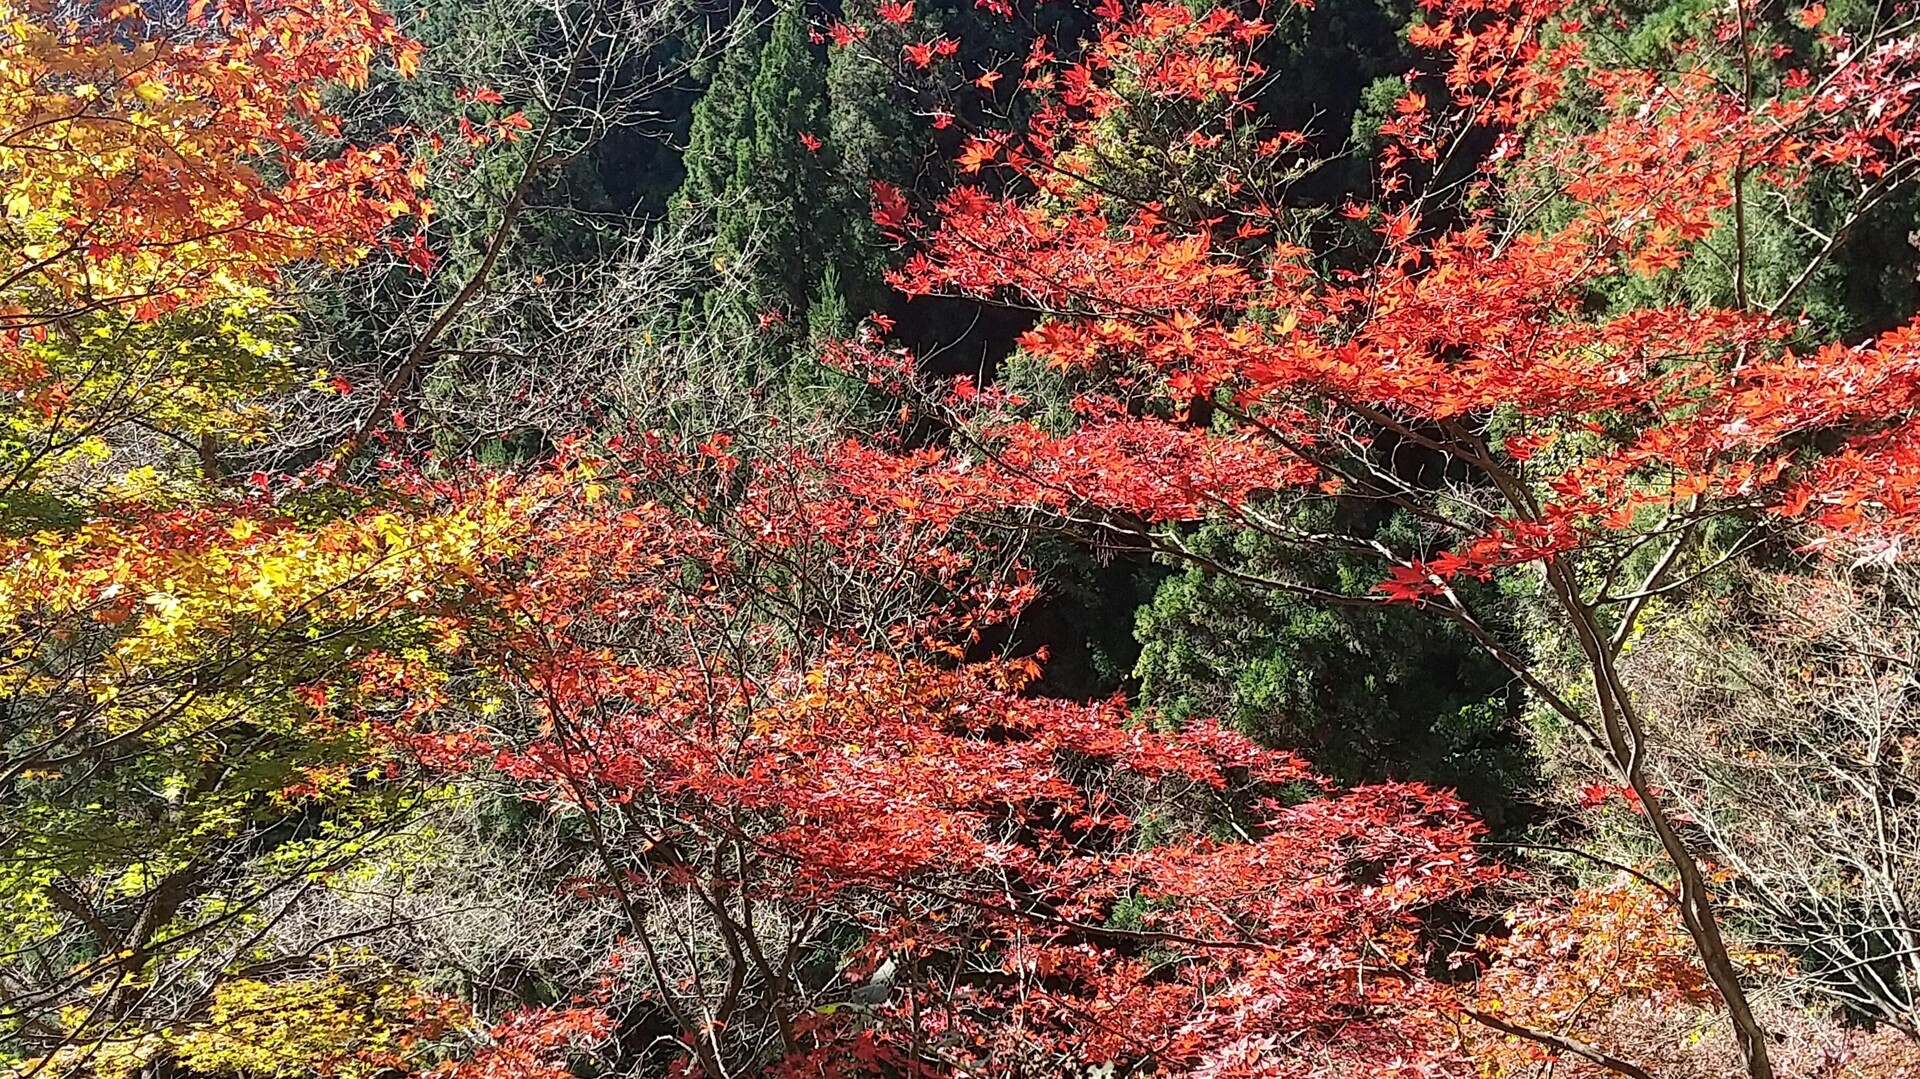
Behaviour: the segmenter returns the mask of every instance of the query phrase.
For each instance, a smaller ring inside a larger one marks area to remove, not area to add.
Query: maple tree
[[[39,1063],[53,1072],[125,1079],[159,1063],[173,1063],[201,1074],[231,1074],[279,1077],[320,1076],[354,1079],[380,1075],[427,1075],[448,1079],[559,1079],[572,1074],[566,1059],[577,1046],[605,1037],[606,1017],[593,1007],[525,1008],[488,1025],[456,999],[423,990],[412,978],[371,956],[330,959],[318,973],[270,981],[234,977],[213,986],[204,1014],[195,1020],[100,1044],[73,1044]]]
[[[1611,878],[1519,904],[1507,912],[1503,934],[1478,942],[1474,985],[1451,1015],[1475,1074],[1490,1077],[1542,1074],[1714,1077],[1738,1073],[1742,1060],[1734,1037],[1721,1020],[1719,1000],[1680,921],[1672,892],[1647,874],[1622,867]],[[1823,1028],[1792,1004],[1776,999],[1761,1003],[1780,1069],[1786,1074],[1884,1076],[1906,1074],[1916,1050],[1912,1038],[1890,1026]],[[1789,976],[1793,961],[1783,952],[1756,950],[1742,957],[1749,967],[1772,978]]]
[[[691,460],[651,438],[526,482],[548,507],[533,534],[489,562],[458,617],[466,679],[447,681],[434,657],[369,653],[347,704],[429,768],[496,776],[580,831],[603,865],[574,886],[617,906],[627,924],[627,963],[678,1036],[654,1066],[708,1076],[764,1065],[772,1075],[968,1074],[1049,1075],[1080,1065],[1192,1075],[1336,1074],[1365,1060],[1380,1073],[1430,1074],[1450,1057],[1447,1040],[1418,1019],[1447,994],[1428,974],[1418,915],[1499,875],[1473,849],[1479,829],[1453,796],[1409,783],[1327,790],[1299,760],[1207,723],[1159,733],[1131,720],[1122,702],[1060,702],[1024,694],[1037,670],[1032,660],[956,662],[952,653],[1032,597],[1031,586],[1002,586],[991,549],[841,487],[819,460],[711,444]],[[811,952],[852,936],[834,970],[812,969]],[[691,923],[666,919],[676,907],[700,913]]]
[[[527,512],[509,499],[482,499],[440,515],[407,514],[378,506],[331,520],[301,521],[299,508],[262,497],[157,505],[152,497],[94,506],[89,521],[67,535],[41,531],[0,543],[8,570],[0,581],[0,638],[9,661],[2,684],[9,703],[7,858],[0,868],[10,972],[3,1016],[24,1046],[46,1053],[72,1045],[111,1059],[150,1045],[186,1045],[163,1035],[197,1014],[209,992],[258,963],[257,941],[299,892],[293,884],[355,864],[430,798],[429,792],[377,781],[378,739],[366,726],[334,719],[326,703],[350,656],[369,648],[440,648],[449,630],[436,614],[491,549],[512,543]],[[332,811],[317,827],[289,831],[288,825],[322,804]],[[33,956],[65,957],[51,967]]]
[[[385,245],[425,265],[425,247],[395,224],[424,221],[431,207],[418,190],[425,172],[397,141],[362,146],[343,138],[339,121],[322,101],[329,91],[363,83],[378,61],[412,69],[419,51],[375,5],[340,0],[321,4],[194,3],[184,17],[127,3],[87,12],[37,2],[0,6],[0,203],[7,210],[0,231],[0,384],[8,395],[0,457],[10,507],[25,511],[54,487],[85,487],[100,458],[134,438],[155,436],[192,446],[216,481],[220,443],[258,438],[265,418],[253,399],[297,381],[278,342],[288,330],[268,290],[292,264],[346,265]]]
[[[875,220],[913,249],[894,283],[911,294],[957,293],[1037,312],[1022,349],[1066,374],[1074,422],[1066,434],[1035,417],[1034,402],[1001,388],[918,382],[904,353],[853,345],[842,359],[847,368],[913,394],[961,440],[953,449],[848,454],[844,466],[879,497],[893,490],[941,520],[1034,507],[1188,557],[1177,522],[1223,515],[1282,541],[1375,555],[1382,580],[1374,594],[1333,593],[1283,578],[1247,582],[1333,603],[1411,602],[1458,623],[1569,725],[1583,732],[1639,800],[1675,875],[1682,919],[1737,1028],[1753,1076],[1772,1075],[1765,1041],[1722,933],[1708,876],[1644,772],[1645,720],[1617,668],[1645,610],[1780,531],[1891,555],[1917,522],[1911,484],[1920,451],[1911,399],[1920,327],[1899,327],[1857,345],[1826,341],[1792,306],[1846,230],[1773,294],[1760,296],[1746,273],[1749,204],[1763,192],[1831,184],[1850,214],[1864,213],[1914,177],[1917,40],[1899,18],[1795,50],[1784,18],[1737,5],[1652,62],[1611,47],[1607,5],[1476,2],[1428,2],[1409,39],[1438,58],[1435,76],[1411,76],[1381,132],[1376,198],[1328,218],[1286,197],[1304,167],[1304,133],[1262,130],[1250,100],[1262,73],[1249,55],[1271,25],[1230,11],[1108,5],[1101,34],[1080,59],[1037,65],[1027,77],[1042,99],[1026,129],[971,135],[958,165],[995,181],[957,185],[921,214],[896,190],[876,190]],[[1582,675],[1568,686],[1503,639],[1456,585],[1527,566]],[[1392,547],[1376,535],[1316,528],[1299,507],[1314,500],[1394,508],[1419,525],[1415,541]],[[1733,264],[1731,295],[1716,305],[1661,294],[1660,282],[1703,251]],[[1629,285],[1651,291],[1653,301],[1611,303]],[[1342,252],[1339,219],[1368,245]],[[1559,107],[1577,98],[1590,115],[1573,120]]]
[[[403,817],[416,792],[348,789],[372,742],[316,714],[338,648],[419,631],[397,611],[484,541],[486,521],[447,522],[405,535],[394,517],[278,507],[266,476],[237,492],[218,465],[219,440],[251,438],[272,419],[260,396],[299,381],[275,287],[292,265],[346,265],[380,244],[420,252],[397,226],[426,215],[414,163],[393,141],[365,147],[344,140],[323,96],[364,80],[375,62],[410,67],[417,50],[372,3],[229,3],[150,11],[135,3],[96,9],[37,3],[0,5],[0,360],[0,549],[0,640],[7,719],[0,769],[8,799],[0,893],[6,916],[0,1019],[10,1064],[75,1073],[143,1067],[159,1046],[184,1058],[225,1059],[231,1043],[178,1026],[198,1015],[221,1028],[248,991],[260,933],[278,916],[291,883],[341,865]],[[291,836],[285,823],[321,792],[332,792],[345,810],[323,827]],[[174,447],[184,446],[200,475],[171,468]]]
[[[405,73],[417,63],[418,46],[401,35],[393,18],[372,4],[335,0],[314,5],[236,2],[192,3],[185,20],[129,2],[94,13],[63,12],[52,4],[18,1],[0,10],[7,78],[0,100],[0,174],[7,213],[5,240],[10,260],[0,291],[0,327],[13,336],[92,312],[121,311],[141,318],[271,280],[276,269],[296,260],[351,261],[376,244],[403,242],[388,235],[394,220],[423,214],[411,161],[397,145],[339,146],[340,123],[322,104],[326,89],[364,83],[374,62],[388,57]]]

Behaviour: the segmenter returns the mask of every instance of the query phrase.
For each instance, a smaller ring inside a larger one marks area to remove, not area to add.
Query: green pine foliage
[[[714,292],[737,309],[732,315],[776,314],[787,323],[804,326],[831,248],[832,222],[820,214],[830,179],[819,141],[827,128],[825,59],[811,41],[805,7],[796,0],[782,3],[763,35],[757,13],[749,7],[733,30],[711,85],[696,106],[685,158],[686,179],[672,203],[680,221],[693,221],[713,236]],[[698,307],[703,317],[720,315],[709,300]]]
[[[1408,607],[1375,602],[1378,562],[1363,556],[1301,551],[1251,529],[1209,524],[1185,541],[1206,562],[1189,562],[1164,581],[1138,613],[1136,631],[1142,649],[1136,670],[1144,703],[1175,724],[1195,715],[1218,716],[1268,744],[1298,749],[1326,773],[1343,782],[1413,779],[1455,789],[1498,831],[1522,827],[1537,780],[1518,712],[1521,702],[1509,674],[1449,623]],[[1235,575],[1283,581],[1351,597],[1344,605],[1297,597]],[[1401,529],[1401,522],[1389,521],[1384,531]],[[1305,510],[1302,518],[1331,511]]]
[[[850,335],[864,316],[887,309],[892,298],[883,280],[889,249],[872,222],[868,205],[874,179],[905,182],[930,147],[924,122],[899,100],[892,74],[862,50],[830,47],[821,41],[816,20],[801,0],[783,0],[770,17],[751,4],[738,14],[695,106],[683,156],[684,179],[671,201],[666,225],[701,261],[690,273],[700,286],[683,302],[680,333],[740,343],[734,365],[740,378],[757,386],[780,383],[793,408],[839,414],[858,406],[859,390],[814,361],[823,343]]]

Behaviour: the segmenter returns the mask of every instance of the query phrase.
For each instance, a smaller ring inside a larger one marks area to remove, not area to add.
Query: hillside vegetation
[[[1920,1076],[1920,287],[1920,10],[1909,0],[1787,6],[1743,0],[619,0],[0,0],[0,1075],[12,1079],[1442,1079]]]

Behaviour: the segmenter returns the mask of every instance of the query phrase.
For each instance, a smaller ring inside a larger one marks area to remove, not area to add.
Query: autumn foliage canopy
[[[1372,199],[1321,205],[1298,193],[1324,135],[1262,120],[1260,48],[1310,10],[1101,3],[1086,41],[1057,41],[979,74],[900,2],[819,32],[938,99],[933,124],[956,140],[955,183],[937,192],[874,184],[870,220],[896,254],[895,289],[1025,310],[1019,352],[1064,387],[1060,409],[988,376],[938,377],[876,318],[818,347],[884,417],[853,436],[650,429],[612,417],[509,468],[418,449],[391,392],[355,436],[272,472],[227,467],[274,423],[273,395],[347,390],[290,360],[286,274],[339,272],[379,253],[428,272],[428,144],[399,129],[357,140],[332,103],[376,77],[412,78],[424,58],[391,16],[365,0],[78,7],[0,0],[0,389],[6,390],[0,588],[5,728],[5,929],[0,984],[0,1051],[25,1074],[131,1075],[167,1064],[217,1074],[549,1079],[614,1044],[663,1076],[1504,1076],[1560,1061],[1632,1075],[1631,1007],[1724,1013],[1748,1074],[1769,1076],[1768,1033],[1743,986],[1778,957],[1728,943],[1725,877],[1645,770],[1646,720],[1619,667],[1648,607],[1759,546],[1891,562],[1920,525],[1920,326],[1832,341],[1802,311],[1802,295],[1844,232],[1920,170],[1920,40],[1897,20],[1828,35],[1822,11],[1714,10],[1658,59],[1619,45],[1610,6],[1573,0],[1431,0],[1407,32],[1425,57],[1377,127]],[[1288,544],[1370,559],[1367,585],[1344,593],[1280,576],[1250,583],[1318,603],[1413,606],[1457,627],[1589,742],[1650,841],[1652,868],[1485,918],[1486,905],[1525,879],[1454,793],[1404,781],[1342,786],[1223,723],[1040,693],[1045,658],[1006,645],[1046,588],[1023,537],[1051,530],[1186,557],[1193,523],[1226,520]],[[482,790],[562,834],[576,870],[561,887],[619,927],[579,984],[483,1015],[393,957],[327,944],[289,962],[261,950],[299,893],[353,879],[358,860],[453,789]],[[1749,266],[1752,207],[1803,187],[1830,193],[1843,217],[1814,263],[1784,277]],[[1555,674],[1513,646],[1479,586],[1525,578],[1574,657]],[[192,454],[198,473],[107,465],[149,435]],[[1726,295],[1689,295],[1678,282],[1706,256],[1733,267]],[[1411,533],[1351,525],[1354,507],[1405,515]],[[991,121],[1017,78],[1023,121]]]

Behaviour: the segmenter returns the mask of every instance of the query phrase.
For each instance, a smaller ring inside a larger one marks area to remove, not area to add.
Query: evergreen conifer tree
[[[686,178],[674,201],[675,224],[712,238],[713,286],[687,315],[705,328],[758,326],[772,354],[756,358],[756,365],[784,366],[809,325],[808,309],[834,252],[834,226],[821,210],[828,201],[829,160],[821,140],[827,126],[825,63],[810,40],[804,0],[783,0],[764,31],[752,7],[741,15],[707,92],[697,104],[685,159]]]
[[[814,213],[821,205],[826,171],[817,151],[804,140],[816,140],[824,133],[827,109],[824,65],[808,40],[808,26],[802,0],[782,0],[752,84],[750,128],[735,145],[733,173],[715,225],[722,245],[739,250],[751,245],[761,253],[752,270],[757,300],[798,320],[802,319],[817,275],[824,240]]]
[[[804,0],[780,0],[770,22],[751,6],[737,19],[705,94],[695,107],[684,160],[685,180],[673,200],[669,225],[712,245],[702,245],[703,273],[711,283],[705,295],[687,305],[684,317],[688,330],[759,342],[748,362],[763,373],[786,368],[811,344],[848,332],[863,314],[887,304],[884,247],[866,207],[873,179],[900,181],[911,174],[927,136],[908,105],[899,100],[888,71],[861,48],[826,49],[813,38]]]
[[[834,174],[830,200],[822,210],[831,216],[836,230],[830,248],[819,255],[837,269],[839,287],[847,308],[857,314],[883,307],[891,296],[884,282],[885,247],[867,207],[873,179],[905,184],[912,178],[916,162],[929,143],[927,125],[899,95],[892,73],[861,50],[842,49],[832,52],[825,77],[829,109],[827,144],[833,155]],[[848,17],[870,22],[868,0],[856,0]],[[929,21],[924,33],[936,37],[936,26]]]
[[[766,40],[758,12],[749,4],[734,21],[708,87],[693,107],[687,146],[683,156],[684,180],[671,203],[670,219],[676,224],[685,224],[704,214],[712,214],[725,196],[732,175],[735,149],[750,128],[752,85]]]

